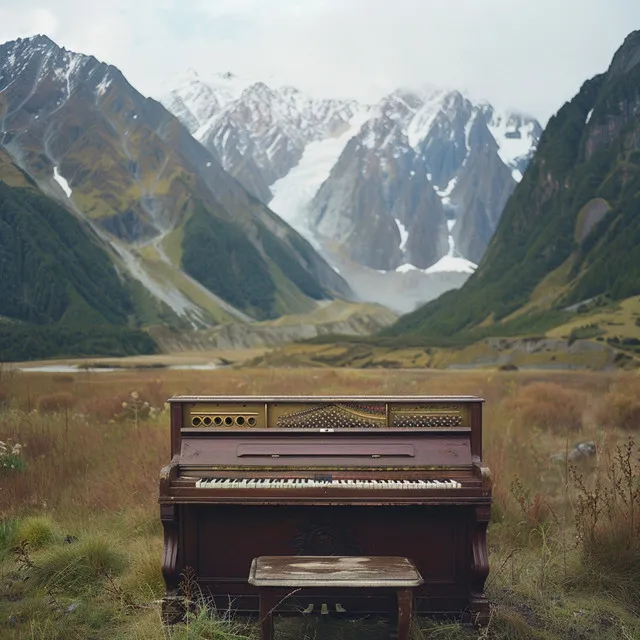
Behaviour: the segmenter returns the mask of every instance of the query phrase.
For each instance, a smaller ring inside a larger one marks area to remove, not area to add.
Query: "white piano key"
[[[206,476],[198,479],[194,483],[196,488],[211,489],[260,489],[264,490],[279,489],[324,489],[328,488],[335,489],[384,490],[390,489],[399,491],[408,490],[431,489],[441,490],[462,489],[462,483],[451,479],[411,479],[364,479],[342,479],[280,478],[219,478]]]

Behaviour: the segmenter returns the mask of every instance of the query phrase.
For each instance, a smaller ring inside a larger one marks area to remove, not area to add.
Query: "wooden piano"
[[[240,613],[257,613],[259,604],[256,590],[246,581],[253,558],[265,555],[339,555],[402,556],[412,559],[425,581],[415,592],[417,613],[459,615],[480,625],[488,620],[488,606],[483,589],[489,570],[485,535],[490,515],[491,491],[489,471],[482,463],[482,398],[473,397],[238,397],[182,396],[171,398],[171,463],[160,471],[159,503],[164,532],[163,574],[167,589],[163,610],[166,621],[180,615],[182,575],[188,567],[202,592],[216,607]],[[393,611],[395,604],[382,597],[328,592],[302,601],[293,596],[281,606],[299,611],[343,611],[356,615]]]

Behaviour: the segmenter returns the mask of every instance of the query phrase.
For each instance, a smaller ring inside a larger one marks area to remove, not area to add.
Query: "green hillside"
[[[109,257],[92,233],[69,212],[54,201],[32,188],[12,187],[0,180],[0,349],[0,361],[74,354],[121,354],[153,352],[155,345],[147,333],[127,327],[134,307],[127,285],[119,277]]]
[[[273,317],[276,287],[269,273],[268,265],[254,245],[246,238],[236,226],[221,219],[216,220],[214,225],[211,217],[199,202],[185,225],[182,243],[182,265],[184,270],[210,290],[237,308],[257,318]]]
[[[523,179],[508,202],[494,237],[477,271],[460,290],[449,292],[431,303],[405,316],[382,334],[402,343],[429,344],[463,344],[488,336],[539,334],[568,321],[582,303],[591,305],[608,304],[640,293],[640,166],[640,31],[631,34],[616,54],[608,72],[585,82],[578,94],[551,118],[541,138],[538,150]]]

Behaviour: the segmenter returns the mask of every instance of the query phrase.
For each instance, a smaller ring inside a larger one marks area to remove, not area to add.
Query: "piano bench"
[[[396,591],[398,607],[398,640],[408,640],[413,606],[413,587],[421,585],[424,581],[414,564],[408,558],[384,556],[261,556],[252,560],[248,582],[259,588],[261,640],[273,640],[274,634],[272,613],[283,600],[302,589],[341,588],[371,588]]]

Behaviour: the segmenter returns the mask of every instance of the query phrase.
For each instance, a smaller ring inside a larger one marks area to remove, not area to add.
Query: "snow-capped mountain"
[[[117,272],[148,292],[163,314],[168,309],[179,320],[198,328],[228,321],[271,318],[290,312],[300,313],[317,307],[318,301],[351,295],[347,284],[302,237],[247,192],[165,107],[135,90],[117,68],[85,55],[69,52],[43,35],[0,44],[0,150],[44,192],[75,213],[108,250]]]
[[[393,270],[406,265],[427,269],[450,252],[446,218],[456,219],[452,235],[457,254],[477,263],[484,252],[508,197],[520,178],[541,131],[539,124],[531,118],[498,113],[488,104],[475,105],[460,93],[435,90],[425,95],[403,91],[387,96],[349,144],[311,202],[309,209],[311,227],[354,260],[374,269]],[[366,229],[362,225],[363,215],[366,219]]]
[[[277,180],[283,177],[298,163],[307,144],[338,135],[348,127],[351,120],[361,108],[356,101],[332,100],[314,100],[292,87],[284,87],[274,90],[262,82],[252,82],[228,72],[204,79],[191,69],[187,74],[179,79],[174,89],[161,98],[161,102],[181,120],[201,143],[219,158],[224,168],[243,184],[248,190],[265,203],[270,201],[273,195],[269,187]]]
[[[474,102],[458,91],[427,87],[420,90],[398,89],[373,106],[346,100],[315,100],[290,87],[272,88],[261,82],[243,81],[229,73],[206,80],[186,77],[162,101],[194,131],[194,136],[219,157],[222,164],[247,188],[315,245],[363,298],[381,302],[375,282],[378,272],[412,273],[412,283],[424,276],[420,294],[410,296],[410,306],[395,298],[393,307],[404,311],[433,297],[435,275],[454,271],[467,277],[484,253],[507,199],[521,178],[542,134],[540,125],[534,118],[512,111],[500,111],[487,102]],[[354,270],[367,272],[364,278],[355,277]],[[366,287],[353,286],[356,280],[366,282]]]

